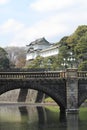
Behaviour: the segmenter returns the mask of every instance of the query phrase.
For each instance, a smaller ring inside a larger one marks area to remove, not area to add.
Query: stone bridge
[[[66,110],[67,112],[76,111],[77,111],[80,106],[87,98],[87,72],[85,71],[77,71],[77,69],[73,69],[75,68],[71,69],[67,69],[66,71],[40,71],[36,72],[22,71],[9,71],[3,72],[5,71],[0,71],[0,95],[8,91],[21,88],[22,89],[28,89],[28,88],[36,90],[44,93],[51,97],[60,107],[61,112],[62,111]]]

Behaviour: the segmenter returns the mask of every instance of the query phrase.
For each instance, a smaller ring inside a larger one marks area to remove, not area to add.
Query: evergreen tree
[[[7,57],[7,53],[4,49],[0,47],[0,69],[8,69],[9,67],[9,59]]]

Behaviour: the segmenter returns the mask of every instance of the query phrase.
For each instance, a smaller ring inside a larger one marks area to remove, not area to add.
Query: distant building
[[[50,43],[44,38],[39,38],[41,39],[38,39],[32,42],[28,45],[27,44],[28,49],[26,59],[27,61],[35,59],[37,56],[47,57],[51,56],[56,55],[60,52],[58,50],[58,45],[54,45]]]

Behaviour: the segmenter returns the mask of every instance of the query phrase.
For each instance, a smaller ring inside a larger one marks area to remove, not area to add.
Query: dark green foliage
[[[63,58],[66,58],[66,60],[69,56],[69,52],[72,51],[75,58],[76,58],[76,62],[77,62],[76,64],[78,65],[78,69],[82,70],[81,69],[81,68],[83,69],[84,67],[84,70],[87,70],[87,68],[83,62],[82,64],[83,60],[85,62],[87,59],[87,26],[85,25],[81,25],[83,26],[79,26],[74,33],[70,36],[63,40],[63,44],[61,41],[61,39],[59,43],[61,44],[59,50],[59,59],[62,63],[63,62]]]
[[[36,56],[36,59],[32,61],[31,62],[28,66],[28,68],[40,68],[40,64],[41,65],[43,61],[43,57],[38,56],[37,58]]]
[[[86,70],[87,72],[87,60],[82,62],[81,62],[79,66],[78,64],[78,69],[84,71]]]
[[[78,58],[80,58],[84,60],[84,58],[87,54],[87,31],[86,34],[80,38],[79,42],[75,47],[74,49],[76,54]]]
[[[39,68],[43,68],[47,70],[55,70],[59,68],[58,65],[58,56],[53,56],[44,58],[39,56],[34,60],[32,61],[31,62],[27,67],[30,68],[34,68],[38,69]]]
[[[0,69],[5,69],[9,68],[9,60],[8,60],[6,51],[2,48],[0,46]]]

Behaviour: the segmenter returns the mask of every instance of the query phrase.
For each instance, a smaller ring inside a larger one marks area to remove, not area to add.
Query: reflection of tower
[[[78,130],[78,114],[74,113],[70,114],[72,113],[68,113],[67,116],[67,130]]]

